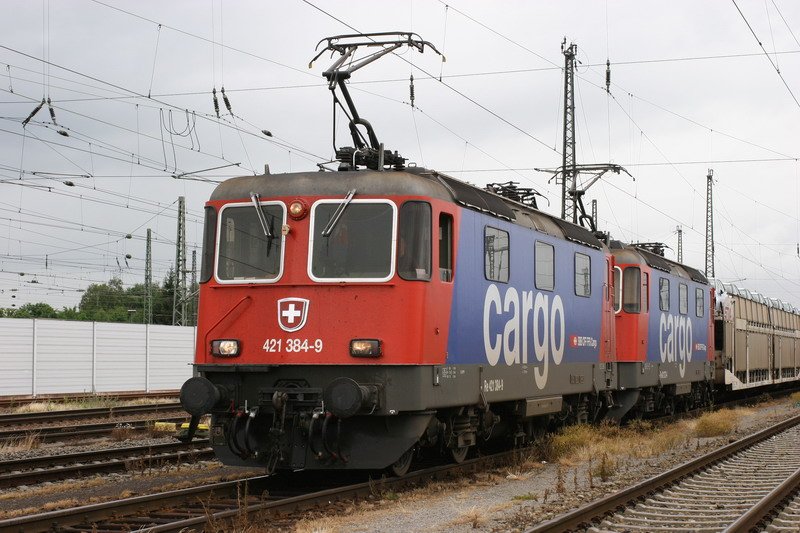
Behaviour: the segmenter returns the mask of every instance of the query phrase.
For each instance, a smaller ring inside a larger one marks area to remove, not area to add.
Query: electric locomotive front
[[[193,416],[212,413],[211,440],[219,458],[229,464],[265,463],[270,469],[351,468],[384,468],[394,463],[410,450],[432,423],[431,400],[419,384],[430,382],[429,365],[444,362],[448,334],[458,212],[442,184],[409,172],[358,172],[282,174],[236,178],[219,185],[207,205],[196,354],[198,377],[190,379],[182,390],[182,403]],[[432,247],[435,230],[438,242]]]
[[[696,269],[663,258],[663,246],[656,243],[641,245],[626,245],[612,240],[611,247],[616,263],[615,271],[617,351],[620,375],[620,414],[671,414],[680,408],[687,409],[709,404],[713,396],[714,363],[713,328],[714,292],[706,277]]]

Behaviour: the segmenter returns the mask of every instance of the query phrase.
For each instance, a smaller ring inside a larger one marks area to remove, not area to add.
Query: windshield
[[[393,263],[395,208],[391,203],[361,200],[352,200],[327,237],[322,236],[324,231],[342,201],[322,201],[315,206],[312,214],[313,222],[312,246],[310,272],[312,279],[339,280],[347,280],[352,279],[382,281],[389,279],[393,273]]]
[[[260,205],[271,236],[266,236],[258,213],[252,204],[225,207],[222,211],[219,234],[219,249],[217,261],[217,278],[222,281],[255,280],[273,281],[279,277],[281,270],[282,248],[281,227],[284,222],[283,204],[265,203]]]

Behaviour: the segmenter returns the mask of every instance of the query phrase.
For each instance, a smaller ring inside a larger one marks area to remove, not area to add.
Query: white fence
[[[0,318],[0,395],[30,395],[141,391],[179,389],[185,380],[191,377],[196,327],[33,319]]]

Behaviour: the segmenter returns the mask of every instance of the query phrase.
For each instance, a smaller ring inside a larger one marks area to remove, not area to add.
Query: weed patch
[[[110,439],[117,441],[122,441],[129,440],[133,436],[134,430],[133,426],[129,424],[119,424],[111,430]]]
[[[737,427],[740,414],[735,411],[727,409],[714,412],[707,413],[698,418],[695,425],[694,432],[696,437],[703,438],[720,436],[729,434]]]
[[[451,522],[452,525],[470,525],[474,530],[486,523],[487,519],[487,514],[485,510],[479,509],[475,506],[474,506],[461,514],[458,518]]]
[[[41,440],[37,432],[28,432],[21,437],[0,443],[0,453],[8,452],[27,451],[40,448],[41,444]]]

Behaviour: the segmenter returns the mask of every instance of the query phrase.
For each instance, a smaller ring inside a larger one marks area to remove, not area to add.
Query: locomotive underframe
[[[627,408],[623,415],[639,417],[647,415],[672,414],[679,410],[688,409],[710,404],[713,400],[714,378],[715,365],[713,361],[696,361],[685,364],[683,375],[681,375],[679,363],[671,362],[663,363],[645,362],[619,363],[620,404]]]
[[[533,376],[535,366],[441,365],[302,366],[298,365],[197,365],[197,372],[225,392],[223,398],[212,411],[211,441],[217,455],[224,463],[244,466],[265,465],[269,469],[381,469],[391,465],[416,446],[441,448],[457,455],[478,442],[504,438],[524,442],[547,427],[568,421],[585,422],[598,419],[615,400],[613,391],[617,388],[616,364],[564,363],[551,367],[546,388],[538,391]],[[356,415],[348,417],[335,416],[322,400],[326,387],[341,376],[347,376],[367,392]]]

